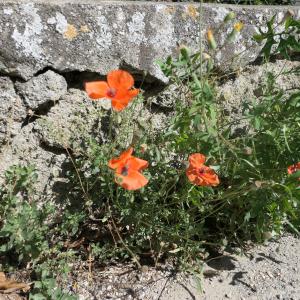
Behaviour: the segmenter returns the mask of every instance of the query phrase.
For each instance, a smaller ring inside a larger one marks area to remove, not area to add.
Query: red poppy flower
[[[115,179],[116,183],[123,187],[124,189],[131,190],[136,190],[141,188],[148,183],[148,179],[143,176],[143,175],[139,172],[148,167],[148,162],[144,160],[132,156],[133,148],[129,148],[129,149],[123,152],[118,158],[114,158],[109,161],[108,166],[115,170]]]
[[[97,81],[89,82],[85,83],[85,89],[89,97],[93,99],[107,98],[112,101],[112,107],[117,111],[121,111],[132,101],[134,97],[138,95],[139,90],[133,88],[134,84],[134,80],[132,76],[128,72],[121,70],[115,70],[108,73],[107,77],[107,81]]]
[[[292,174],[298,171],[299,169],[300,171],[300,162],[297,163],[288,167],[287,172],[288,170],[288,174]],[[300,176],[298,179],[300,180]]]
[[[187,170],[186,169],[186,174],[188,178],[193,184],[201,186],[217,186],[219,183],[219,179],[217,175],[214,170],[209,167],[204,165],[206,158],[203,154],[197,153],[196,153],[189,156],[189,166]]]

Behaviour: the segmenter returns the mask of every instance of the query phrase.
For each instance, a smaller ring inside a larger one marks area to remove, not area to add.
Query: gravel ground
[[[164,266],[160,271],[145,266],[142,271],[136,271],[130,266],[116,266],[101,270],[94,270],[90,273],[81,271],[73,284],[74,290],[80,295],[80,299],[99,300],[111,299],[176,300],[216,300],[225,299],[252,300],[256,299],[263,300],[279,299],[290,300],[300,300],[300,239],[286,234],[278,240],[254,247],[244,255],[226,253],[221,257],[210,260],[204,269],[203,281],[197,280],[195,276],[177,273],[169,266]]]

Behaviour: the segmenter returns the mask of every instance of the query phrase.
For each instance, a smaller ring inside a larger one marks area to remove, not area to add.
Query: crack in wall
[[[61,98],[55,101],[51,100],[46,100],[40,104],[35,108],[28,104],[26,98],[18,86],[29,82],[35,78],[37,78],[45,74],[49,71],[51,71],[58,75],[63,77],[67,85],[67,92],[71,89],[75,89],[84,91],[84,86],[85,82],[101,80],[106,80],[106,76],[96,72],[90,71],[67,70],[63,71],[58,70],[50,66],[46,66],[35,73],[32,78],[26,81],[11,74],[3,74],[4,76],[9,78],[13,83],[15,93],[21,98],[24,106],[28,112],[22,123],[21,128],[22,128],[35,121],[43,116],[47,116],[52,107],[59,103],[62,99]],[[144,90],[144,95],[146,99],[152,96],[158,95],[166,86],[149,74],[147,72],[139,70],[123,62],[122,63],[120,69],[125,70],[132,74],[135,79],[135,86]]]
[[[56,103],[52,101],[50,101],[45,103],[37,110],[33,111],[29,109],[27,115],[22,123],[21,128],[22,128],[30,124],[35,122],[38,119],[42,118],[43,116],[47,116],[52,107],[55,106]]]

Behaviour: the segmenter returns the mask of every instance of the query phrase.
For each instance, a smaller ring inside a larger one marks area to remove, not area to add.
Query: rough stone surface
[[[47,114],[35,122],[34,129],[40,140],[48,146],[61,149],[70,148],[74,151],[79,150],[84,147],[83,143],[87,141],[89,137],[93,137],[100,142],[102,141],[101,130],[102,125],[101,120],[105,114],[105,110],[101,106],[103,101],[91,101],[88,97],[85,92],[74,89],[70,89],[67,94],[64,95],[59,103],[51,108]]]
[[[1,93],[0,100],[0,145],[6,142],[20,130],[22,122],[26,116],[26,111],[22,101],[15,91],[13,83],[9,78],[5,77],[0,77],[0,89]]]
[[[110,100],[104,99],[97,101],[93,101],[89,99],[85,92],[75,89],[69,89],[68,93],[64,95],[59,103],[52,107],[46,115],[38,119],[34,124],[34,130],[42,142],[51,147],[55,147],[61,149],[70,148],[74,152],[81,152],[86,146],[87,141],[91,138],[100,143],[105,141],[107,138],[110,114]],[[136,99],[127,109],[119,113],[115,116],[114,127],[114,139],[119,143],[123,144],[125,148],[130,145],[133,138],[133,134],[141,134],[147,129],[147,133],[156,132],[164,128],[167,118],[166,114],[161,111],[151,112],[151,109],[147,108]],[[131,120],[138,120],[136,124]]]
[[[199,49],[200,35],[204,41],[207,29],[211,28],[216,32],[217,42],[223,45],[227,34],[233,29],[233,22],[222,26],[224,17],[231,11],[236,12],[236,19],[244,23],[245,27],[233,44],[227,44],[217,54],[218,61],[223,65],[231,66],[245,64],[255,59],[259,53],[260,47],[252,41],[252,36],[272,15],[277,14],[277,23],[281,21],[288,9],[294,10],[295,17],[300,16],[300,7],[256,7],[216,5],[203,5],[199,16],[200,4],[178,3],[160,3],[92,1],[23,1],[19,2],[1,0],[0,5],[0,72],[20,77],[27,80],[33,77],[35,73],[47,67],[51,67],[61,72],[74,71],[90,71],[105,74],[110,70],[122,67],[130,67],[140,73],[146,70],[148,81],[154,78],[164,81],[166,80],[155,61],[177,52],[179,45],[187,45],[194,50]]]
[[[1,149],[0,158],[0,182],[2,181],[4,172],[6,170],[12,165],[21,165],[25,166],[32,165],[36,167],[38,177],[36,187],[38,197],[46,198],[49,200],[56,196],[56,191],[55,186],[57,186],[59,182],[64,181],[63,166],[67,158],[66,154],[58,152],[54,153],[41,146],[40,140],[33,130],[34,124],[29,124],[20,130],[11,143],[6,145]]]
[[[66,81],[63,76],[60,75],[50,70],[35,77],[24,83],[22,82],[16,82],[15,86],[18,93],[24,100],[26,107],[33,110],[36,110],[52,102],[59,100],[67,91],[67,85]]]
[[[154,96],[150,98],[151,103],[163,109],[167,109],[172,110],[175,106],[177,101],[184,101],[184,91],[178,88],[179,87],[175,84],[170,84],[162,91],[157,95]]]

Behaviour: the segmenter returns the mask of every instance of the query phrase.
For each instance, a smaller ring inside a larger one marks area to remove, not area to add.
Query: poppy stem
[[[137,257],[133,251],[128,247],[122,238],[118,229],[115,223],[111,212],[110,206],[109,202],[108,205],[107,205],[111,220],[112,224],[117,235],[124,247],[129,253],[132,257],[133,260],[137,265],[140,270],[142,267]]]
[[[112,142],[112,130],[114,119],[114,111],[111,107],[111,112],[109,126],[109,134],[108,132],[109,136],[109,142]]]
[[[69,150],[68,151],[68,147],[65,146],[64,148],[68,155],[74,168],[80,184],[82,190],[85,196],[86,204],[89,200],[89,197],[87,191],[86,193],[86,189],[85,189],[80,175],[75,163],[74,159],[73,159],[71,154]]]

